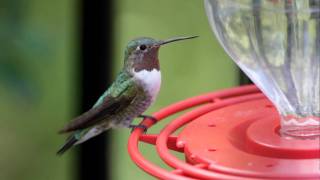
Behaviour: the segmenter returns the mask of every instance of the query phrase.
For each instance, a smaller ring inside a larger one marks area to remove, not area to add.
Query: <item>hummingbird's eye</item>
[[[137,49],[144,50],[148,47],[147,46],[143,44],[137,47],[139,48]]]

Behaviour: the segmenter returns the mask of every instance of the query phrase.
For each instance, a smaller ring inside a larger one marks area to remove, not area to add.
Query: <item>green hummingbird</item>
[[[61,130],[60,133],[64,133],[73,132],[56,154],[62,154],[67,150],[73,146],[84,142],[93,137],[94,137],[111,128],[123,127],[134,128],[142,126],[132,124],[133,119],[138,117],[145,118],[147,117],[156,122],[157,120],[151,116],[142,115],[155,100],[160,89],[161,81],[161,75],[158,54],[159,48],[163,45],[173,42],[198,37],[196,36],[191,36],[187,37],[179,37],[166,40],[156,40],[152,38],[144,37],[135,39],[129,42],[125,50],[124,65],[121,71],[117,76],[115,81],[111,85],[102,95],[93,106],[91,109],[74,119]],[[146,127],[141,127],[145,130],[146,130]]]

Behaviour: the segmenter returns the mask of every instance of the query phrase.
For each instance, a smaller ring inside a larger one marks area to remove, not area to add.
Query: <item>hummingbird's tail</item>
[[[66,151],[72,147],[72,146],[80,144],[94,137],[111,128],[110,124],[108,123],[101,127],[98,126],[87,129],[82,130],[78,130],[73,133],[66,141],[64,145],[58,150],[57,155],[61,155]]]
[[[74,145],[75,145],[78,140],[75,135],[76,134],[72,134],[66,141],[64,145],[57,151],[57,155],[61,155],[69,149]]]

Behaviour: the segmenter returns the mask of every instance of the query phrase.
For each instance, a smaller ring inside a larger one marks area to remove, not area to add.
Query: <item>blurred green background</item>
[[[78,79],[77,74],[79,59],[79,13],[79,2],[72,0],[43,1],[37,0],[0,0],[0,167],[0,180],[70,180],[75,178],[74,150],[61,157],[55,155],[56,150],[64,141],[64,137],[57,134],[57,130],[61,127],[76,114],[79,101]],[[140,36],[148,36],[160,39],[184,35],[200,35],[198,39],[173,44],[163,47],[160,51],[160,57],[163,81],[159,97],[153,106],[148,110],[147,115],[174,102],[207,92],[238,85],[238,70],[217,42],[212,33],[207,20],[202,1],[190,0],[116,0],[114,11],[114,38],[114,63],[113,72],[115,76],[122,66],[124,48],[130,39]],[[112,164],[111,175],[113,179],[129,180],[133,178],[142,180],[151,178],[131,162],[127,150],[127,140],[130,134],[128,129],[112,130],[112,150],[107,161]],[[164,167],[156,156],[153,146],[143,145],[143,153],[154,162]],[[149,133],[158,133],[168,120],[150,128]]]

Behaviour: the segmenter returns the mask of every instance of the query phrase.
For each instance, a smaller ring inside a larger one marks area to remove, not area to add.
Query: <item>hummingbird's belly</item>
[[[142,97],[137,97],[136,100],[120,113],[112,117],[112,125],[115,127],[130,127],[128,126],[132,123],[133,119],[140,115],[144,113],[153,102],[154,98],[150,96],[140,96]]]

